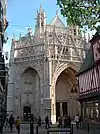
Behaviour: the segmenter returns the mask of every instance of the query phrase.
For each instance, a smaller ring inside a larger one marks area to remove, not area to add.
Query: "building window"
[[[82,110],[83,114],[83,118],[86,118],[91,120],[100,121],[100,100],[97,100],[95,101],[84,102],[83,105],[83,109]]]

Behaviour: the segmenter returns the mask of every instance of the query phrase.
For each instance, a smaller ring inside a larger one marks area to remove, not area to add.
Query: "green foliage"
[[[92,30],[96,29],[96,31],[98,26],[96,25],[99,24],[100,26],[100,0],[57,0],[57,6],[58,4],[61,10],[61,14],[68,19],[66,19],[68,25],[75,25],[73,26],[77,25],[81,28],[86,30],[88,29]]]

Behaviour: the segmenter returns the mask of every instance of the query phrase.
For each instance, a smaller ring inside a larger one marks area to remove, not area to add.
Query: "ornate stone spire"
[[[56,10],[56,16],[58,16],[58,10]]]
[[[39,11],[42,12],[43,12],[43,9],[41,4],[40,7]]]
[[[13,33],[13,37],[12,40],[15,40],[15,33]]]
[[[21,38],[21,32],[19,35],[19,41]]]
[[[40,4],[39,12],[37,12],[37,19],[36,17],[37,21],[36,27],[35,32],[35,33],[39,35],[41,33],[45,31],[46,23],[46,16],[45,12]]]
[[[38,14],[38,8],[37,10],[37,16]]]
[[[58,14],[58,9],[56,12],[56,15],[51,24],[52,25],[54,25],[58,27],[63,27],[64,29],[65,26],[61,20]]]
[[[27,33],[30,37],[32,34],[32,28],[30,27],[28,27],[27,32]]]

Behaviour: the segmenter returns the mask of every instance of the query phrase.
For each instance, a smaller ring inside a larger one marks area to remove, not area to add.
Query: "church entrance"
[[[56,102],[56,121],[58,121],[58,117],[61,116],[65,116],[63,115],[67,114],[68,110],[67,112],[67,102]]]
[[[23,109],[23,115],[24,121],[29,121],[30,115],[31,117],[31,107],[29,106],[25,106]]]
[[[23,116],[25,121],[29,120],[31,112],[34,113],[38,113],[40,110],[40,79],[39,75],[36,70],[30,67],[28,68],[23,72],[22,77],[22,87],[23,85],[22,92],[22,96],[23,100],[22,98],[21,101],[22,106],[26,106],[23,108]]]
[[[67,108],[67,102],[62,102],[62,106],[63,116],[68,113]]]
[[[72,91],[73,85],[76,85],[77,83],[77,79],[74,77],[76,72],[72,69],[70,68],[68,68],[62,72],[59,76],[56,82],[55,90],[56,104],[56,121],[57,121],[59,116],[65,117],[64,116],[66,113],[67,115],[72,117],[76,115],[77,112],[79,112],[78,105],[76,100],[76,96],[79,94],[72,94],[71,89]]]

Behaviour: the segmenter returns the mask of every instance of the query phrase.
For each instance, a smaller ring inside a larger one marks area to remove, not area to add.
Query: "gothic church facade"
[[[7,110],[8,114],[12,113],[16,116],[20,116],[23,121],[32,114],[36,117],[40,115],[43,121],[46,115],[48,115],[52,122],[55,123],[59,115],[63,116],[64,114],[68,114],[71,116],[75,116],[78,111],[79,113],[80,106],[76,99],[78,95],[77,80],[75,77],[75,75],[79,69],[85,55],[85,46],[88,45],[80,33],[78,27],[65,27],[58,14],[57,13],[51,24],[46,24],[46,15],[41,6],[37,14],[37,20],[34,35],[29,32],[25,37],[21,37],[17,40],[13,39],[12,42],[10,55],[9,68],[9,74],[10,74],[9,78],[8,87],[7,106]],[[72,93],[72,89],[77,89],[77,92]]]

